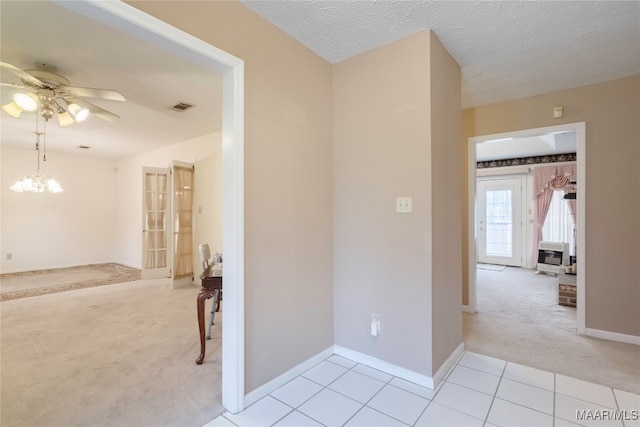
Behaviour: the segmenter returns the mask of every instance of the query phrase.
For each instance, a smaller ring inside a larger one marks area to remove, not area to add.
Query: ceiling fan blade
[[[26,86],[18,84],[12,83],[0,83],[0,86],[13,87],[13,88],[22,89],[26,88]]]
[[[73,103],[77,104],[82,107],[86,108],[94,115],[104,120],[111,122],[117,121],[119,118],[119,116],[104,109],[96,105],[81,99],[74,99]]]
[[[80,97],[85,97],[103,99],[118,101],[126,101],[123,95],[118,92],[114,90],[80,87],[68,86],[64,88],[67,89],[77,96]]]
[[[37,87],[44,86],[44,83],[35,77],[30,74],[11,64],[0,60],[0,67],[4,68],[10,71],[17,76],[23,80],[23,81],[28,82]]]

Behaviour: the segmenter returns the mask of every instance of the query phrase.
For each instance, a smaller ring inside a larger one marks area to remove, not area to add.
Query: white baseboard
[[[399,366],[390,363],[366,354],[360,352],[336,345],[335,344],[334,349],[335,354],[339,355],[362,364],[378,370],[393,376],[398,377],[431,389],[434,389],[434,385],[433,378]]]
[[[433,390],[435,387],[455,364],[464,352],[464,344],[460,343],[439,369],[433,377],[429,377],[384,361],[380,359],[343,347],[335,345],[326,349],[296,366],[284,373],[247,394],[244,396],[244,407],[247,407],[273,392],[283,385],[334,354],[341,356],[391,375],[401,378]]]
[[[462,311],[468,313],[473,314],[477,311],[471,309],[469,306],[470,305],[462,305]]]
[[[0,272],[0,274],[8,274],[29,272],[46,271],[44,270],[62,269],[71,268],[86,267],[91,265],[112,264],[118,264],[122,265],[126,267],[130,267],[130,266],[114,261],[96,261],[88,263],[80,264],[65,264],[51,265],[44,267],[40,267],[36,268],[30,267],[26,269],[10,270],[5,269]],[[130,268],[141,269],[138,267],[132,267]]]
[[[126,267],[135,269],[139,270],[143,270],[142,269],[140,265],[134,265],[134,264],[117,261],[113,261],[110,263],[113,263],[121,265]]]
[[[246,408],[269,394],[288,382],[324,360],[334,354],[334,347],[332,346],[315,355],[284,373],[254,390],[245,395],[244,400],[244,407]]]
[[[640,336],[629,335],[606,331],[596,329],[586,328],[585,333],[588,336],[615,341],[632,344],[640,345]]]
[[[458,361],[462,357],[465,350],[465,346],[464,343],[460,343],[456,348],[445,361],[433,376],[434,387],[438,385],[449,371]]]
[[[366,354],[337,345],[334,346],[334,353],[349,359],[391,375],[401,378],[433,390],[444,376],[463,354],[464,350],[464,345],[462,342],[447,359],[433,377],[428,376],[390,363]]]

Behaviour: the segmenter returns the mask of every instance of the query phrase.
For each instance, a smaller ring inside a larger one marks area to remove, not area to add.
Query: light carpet
[[[41,270],[6,274],[0,275],[0,301],[4,301],[73,290],[133,281],[141,279],[141,271],[114,263],[105,263],[65,268]]]
[[[595,338],[577,334],[576,309],[559,305],[557,295],[557,278],[547,274],[536,275],[534,270],[507,267],[504,271],[477,270],[477,314],[464,313],[463,320],[464,342],[468,350],[541,369],[640,394],[640,346]]]
[[[1,426],[41,426],[59,427],[82,426],[171,426],[200,427],[223,412],[221,404],[221,335],[222,311],[217,314],[211,340],[207,341],[206,359],[202,365],[196,365],[195,360],[199,353],[199,337],[197,324],[196,301],[200,286],[172,289],[168,278],[104,286],[1,302]]]
[[[13,426],[201,426],[221,414],[221,332],[222,312],[217,315],[212,340],[207,342],[207,354],[203,366],[194,364],[199,351],[195,304],[198,286],[172,290],[169,281],[164,279],[112,285],[9,301],[0,304],[1,324],[1,392],[0,425]],[[640,393],[640,347],[577,335],[575,331],[575,310],[557,305],[555,278],[525,270],[508,267],[504,272],[478,271],[478,314],[464,314],[464,342],[469,350],[636,393]]]

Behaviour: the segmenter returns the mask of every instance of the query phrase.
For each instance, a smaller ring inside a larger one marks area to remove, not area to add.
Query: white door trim
[[[55,3],[115,28],[120,28],[142,39],[195,59],[223,75],[223,102],[222,151],[223,174],[223,249],[225,264],[225,320],[222,325],[223,332],[222,361],[222,404],[229,412],[236,413],[244,409],[244,263],[244,61],[133,7],[122,2],[87,0],[70,2],[54,0]]]
[[[516,203],[512,204],[514,222],[513,223],[513,235],[514,239],[512,243],[513,254],[510,259],[502,259],[502,257],[493,257],[485,255],[485,259],[482,259],[482,248],[478,254],[478,262],[483,263],[491,263],[502,264],[519,267],[525,267],[524,258],[525,254],[526,230],[524,223],[526,216],[526,175],[500,175],[498,176],[493,176],[477,177],[476,188],[480,187],[480,183],[484,183],[484,185],[498,185],[511,181],[517,181],[520,188],[517,194],[513,193]],[[478,204],[484,203],[480,199]],[[479,219],[476,215],[476,221]],[[478,223],[475,227],[479,227]]]
[[[585,283],[585,279],[586,215],[586,126],[585,122],[577,122],[568,124],[496,134],[468,138],[468,190],[468,275],[469,279],[468,294],[468,305],[463,307],[465,312],[475,313],[477,309],[476,276],[476,260],[477,234],[475,229],[476,219],[476,150],[477,144],[488,140],[502,138],[529,137],[551,132],[566,131],[575,131],[577,140],[577,216],[578,220],[577,231],[577,238],[579,243],[577,249],[578,268],[577,281],[577,305],[576,309],[577,323],[577,333],[586,334]]]

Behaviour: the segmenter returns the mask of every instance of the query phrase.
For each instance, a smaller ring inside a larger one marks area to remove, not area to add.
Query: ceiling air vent
[[[194,105],[187,103],[183,102],[179,102],[170,108],[176,111],[185,111],[194,107]]]

